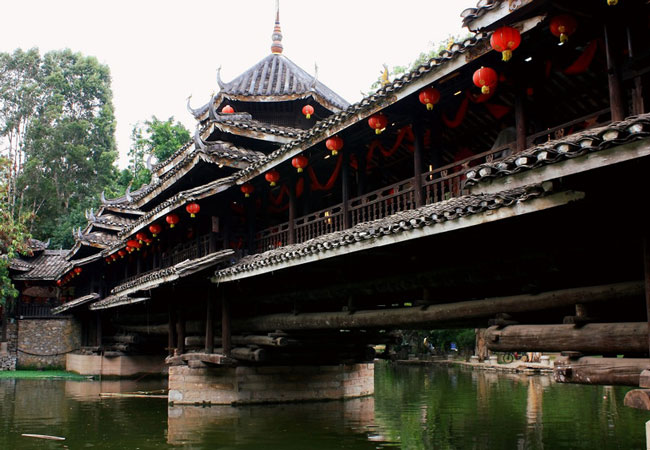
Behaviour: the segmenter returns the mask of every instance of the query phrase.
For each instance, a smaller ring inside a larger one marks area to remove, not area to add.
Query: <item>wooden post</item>
[[[414,144],[413,162],[414,172],[413,184],[414,192],[415,208],[422,206],[424,202],[423,201],[422,176],[423,172],[422,167],[422,156],[423,138],[422,127],[419,121],[414,121],[412,126],[415,139]]]
[[[231,340],[231,322],[230,309],[228,300],[224,296],[222,299],[222,340],[223,354],[226,356],[230,356],[232,347]]]
[[[179,310],[177,316],[177,321],[176,325],[177,331],[177,351],[179,355],[184,354],[185,352],[185,318],[182,310]]]
[[[634,76],[634,84],[632,90],[632,115],[643,114],[645,111],[643,95],[642,80],[642,76]],[[635,56],[636,45],[635,47],[636,42],[632,28],[629,24],[626,28],[627,38],[628,59],[632,61]]]
[[[7,337],[8,315],[8,301],[7,301],[2,308],[2,331],[0,339],[0,342],[7,342]]]
[[[650,350],[650,243],[648,237],[644,237],[643,242],[643,250],[644,272],[645,296],[646,303],[646,307],[648,326],[648,347]]]
[[[174,336],[175,328],[175,324],[172,305],[171,299],[168,299],[168,353],[170,356],[174,356],[175,341]]]
[[[208,291],[206,314],[206,321],[205,344],[205,353],[214,353],[214,344],[213,321],[213,295]]]
[[[520,152],[526,149],[526,131],[527,129],[525,107],[525,93],[522,89],[518,89],[515,98],[515,116],[516,138],[516,152]]]
[[[101,312],[97,310],[96,317],[96,346],[101,348],[102,346],[102,329]]]
[[[617,60],[616,56],[617,52],[614,35],[614,27],[611,23],[607,23],[604,28],[605,47],[607,63],[607,69],[609,89],[611,116],[612,121],[620,121],[624,119],[625,113],[620,76],[617,67]]]
[[[343,219],[342,224],[344,229],[350,228],[349,205],[350,190],[349,181],[349,153],[344,150],[340,157],[342,158],[341,178],[342,194],[342,211]]]
[[[367,175],[367,164],[366,155],[365,151],[361,151],[357,153],[357,160],[358,164],[357,173],[357,196],[360,196],[366,193]]]
[[[290,186],[289,191],[289,215],[288,238],[288,244],[290,245],[295,243],[295,229],[296,207],[296,190],[297,180],[295,176],[291,176],[289,183]]]
[[[247,198],[244,202],[247,215],[248,229],[248,249],[250,254],[254,253],[256,249],[255,240],[255,226],[256,210],[254,198]]]

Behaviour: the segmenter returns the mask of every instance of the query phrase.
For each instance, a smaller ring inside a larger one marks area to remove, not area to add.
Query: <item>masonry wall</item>
[[[98,355],[84,355],[71,353],[66,355],[65,362],[66,370],[83,375],[95,375],[127,377],[143,374],[155,374],[164,375],[167,371],[167,367],[164,356],[148,355],[118,356],[114,357],[110,357]]]
[[[8,323],[7,326],[7,350],[4,354],[0,348],[0,371],[11,371],[16,369],[16,359],[17,331],[17,327],[15,323]]]
[[[65,368],[66,354],[79,349],[81,342],[81,328],[79,322],[71,318],[58,318],[56,319],[23,319],[17,320],[17,366],[23,368]]]
[[[266,403],[341,399],[365,396],[374,394],[374,363],[364,363],[363,364],[322,366],[281,366],[241,367],[191,368],[187,366],[172,366],[169,370],[169,401],[175,404],[223,404]]]

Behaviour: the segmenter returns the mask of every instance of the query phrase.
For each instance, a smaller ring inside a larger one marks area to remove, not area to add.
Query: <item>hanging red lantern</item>
[[[144,232],[138,232],[136,235],[136,240],[137,238],[140,244],[141,244],[146,240],[148,239],[148,235]]]
[[[254,191],[254,187],[253,185],[249,183],[244,183],[240,188],[241,192],[244,193],[245,197],[247,198],[251,197],[250,196]]]
[[[124,258],[125,254],[126,256],[126,251],[124,250],[120,250],[116,253],[118,254],[120,258]]]
[[[343,149],[344,142],[342,138],[341,138],[337,135],[331,137],[326,140],[326,145],[327,149],[331,151],[333,156],[337,155],[339,150]]]
[[[179,221],[180,220],[178,215],[174,213],[170,214],[168,214],[165,219],[166,221],[170,226],[170,228],[174,228],[174,227]]]
[[[136,240],[132,239],[127,241],[127,246],[131,247],[131,248],[139,250],[142,246],[142,244]]]
[[[149,230],[152,234],[153,237],[157,237],[157,236],[162,230],[162,229],[161,225],[155,223],[149,226]]]
[[[75,275],[79,275],[82,271],[83,269],[80,267],[75,267],[74,270]]]
[[[502,53],[502,61],[508,61],[512,56],[512,51],[516,49],[521,43],[521,37],[520,33],[517,29],[507,26],[503,26],[494,31],[491,37],[490,42],[493,49]]]
[[[269,182],[271,187],[277,186],[276,185],[280,178],[280,175],[278,171],[274,169],[272,169],[265,174],[265,178],[267,182]]]
[[[383,113],[378,113],[373,115],[368,119],[368,123],[370,127],[374,129],[376,134],[380,134],[386,127],[388,123],[388,119]]]
[[[63,283],[64,282],[60,279],[56,281],[57,286],[61,286]]]
[[[434,105],[438,103],[440,99],[440,92],[436,88],[428,87],[421,90],[419,94],[419,100],[422,104],[426,105],[427,110],[433,110]]]
[[[198,214],[200,210],[200,206],[199,204],[195,202],[190,202],[192,203],[187,204],[185,208],[188,213],[189,213],[191,218],[195,218],[197,213]]]
[[[302,108],[302,113],[305,115],[306,119],[310,119],[312,114],[314,114],[314,107],[308,104]]]
[[[489,94],[492,89],[496,88],[498,81],[498,76],[496,72],[492,69],[488,67],[482,67],[476,71],[473,76],[473,81],[476,86],[481,88],[481,92],[484,94]]]
[[[292,159],[292,166],[296,168],[298,173],[301,173],[308,165],[308,160],[305,156],[301,155],[297,156]]]
[[[550,30],[552,34],[560,38],[560,43],[562,44],[568,41],[570,35],[571,35],[576,31],[577,27],[577,23],[573,16],[566,14],[562,14],[552,18],[550,24]]]
[[[110,258],[113,260],[111,261],[116,261],[118,258],[118,254],[114,253],[115,254],[110,255]]]
[[[145,238],[144,241],[147,246],[149,246],[153,241],[153,240],[149,238]]]
[[[233,107],[229,105],[227,105],[223,107],[221,111],[224,114],[231,114],[235,112]]]

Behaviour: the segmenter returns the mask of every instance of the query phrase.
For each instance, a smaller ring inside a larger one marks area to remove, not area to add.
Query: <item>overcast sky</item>
[[[194,108],[206,103],[212,93],[217,91],[216,70],[220,65],[222,79],[228,82],[269,54],[275,15],[275,0],[129,0],[98,1],[94,0],[19,0],[3,2],[0,32],[0,51],[11,52],[15,49],[38,47],[41,52],[65,48],[91,55],[110,67],[117,125],[117,141],[123,167],[133,124],[155,116],[163,120],[173,116],[193,132],[196,123],[186,109],[186,98],[191,95]],[[460,11],[476,5],[476,0],[325,0],[280,0],[280,17],[283,35],[284,55],[310,73],[314,73],[314,63],[318,64],[320,80],[351,103],[357,102],[379,76],[384,62],[389,66],[406,65],[435,43],[466,32],[461,26]]]

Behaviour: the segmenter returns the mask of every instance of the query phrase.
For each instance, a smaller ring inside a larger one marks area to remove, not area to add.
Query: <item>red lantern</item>
[[[305,115],[306,119],[310,119],[312,114],[314,114],[314,109],[310,104],[306,105],[302,108],[302,113]]]
[[[420,91],[419,96],[419,100],[422,104],[426,105],[427,110],[433,110],[434,105],[438,103],[440,99],[440,92],[436,88],[428,87]]]
[[[369,126],[374,129],[376,134],[380,134],[386,127],[388,123],[387,117],[383,113],[378,113],[371,116],[368,121]]]
[[[334,135],[336,136],[331,137],[326,140],[326,145],[327,149],[331,151],[333,156],[337,156],[339,149],[340,151],[343,147],[344,142],[342,138],[341,139],[338,135]]]
[[[476,86],[481,88],[481,92],[484,94],[489,94],[492,89],[496,88],[498,81],[498,76],[496,72],[492,69],[488,67],[482,67],[476,71],[473,76],[473,81]]]
[[[158,224],[155,223],[149,226],[149,230],[152,234],[153,237],[155,237],[162,231],[162,227]]]
[[[124,250],[120,250],[116,253],[118,254],[120,258],[124,258],[125,254],[126,256],[126,251]]]
[[[253,185],[249,183],[244,183],[240,188],[241,192],[244,193],[245,197],[247,198],[251,197],[250,196],[254,191],[254,187]]]
[[[83,269],[80,267],[75,267],[74,270],[75,275],[79,275],[82,271]]]
[[[292,159],[292,166],[296,168],[298,173],[300,173],[304,171],[302,170],[308,166],[308,160],[305,156],[301,155],[297,156]]]
[[[508,61],[512,56],[512,51],[516,49],[521,43],[521,35],[517,29],[507,26],[503,26],[494,31],[491,37],[490,42],[493,49],[502,53],[502,61]]]
[[[113,261],[111,257],[107,257],[106,256],[105,261],[107,264],[111,264],[112,260]]]
[[[186,205],[186,210],[190,215],[191,218],[195,218],[197,213],[199,213],[200,209],[200,205],[195,202],[193,202]]]
[[[114,253],[115,254],[110,255],[110,257],[112,261],[116,261],[118,258],[118,254]]]
[[[231,114],[235,112],[233,107],[229,105],[227,105],[223,107],[221,111],[224,114]]]
[[[149,238],[145,238],[144,241],[148,247],[153,241],[153,240]]]
[[[562,44],[568,41],[569,36],[575,32],[577,28],[577,23],[575,19],[570,15],[566,14],[562,14],[552,18],[550,24],[550,30],[552,34],[560,38],[560,43]]]
[[[280,175],[278,171],[274,169],[271,170],[265,174],[265,180],[269,182],[271,187],[276,186],[276,185],[280,178]]]
[[[178,215],[174,213],[167,215],[165,219],[166,221],[170,226],[170,228],[174,228],[174,227],[179,221],[180,220]]]
[[[63,283],[61,279],[60,279],[56,281],[57,286],[61,286]]]
[[[136,235],[136,240],[137,238],[140,244],[141,244],[149,238],[145,232],[138,232]]]
[[[132,239],[127,241],[127,246],[133,248],[133,249],[137,249],[139,250],[142,246],[142,244],[136,240]]]

